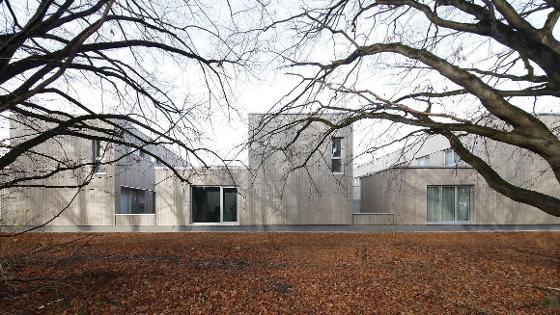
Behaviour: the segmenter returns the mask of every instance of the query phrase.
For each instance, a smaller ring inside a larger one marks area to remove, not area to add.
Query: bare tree
[[[0,147],[0,195],[28,188],[51,189],[74,189],[74,197],[48,220],[39,225],[33,222],[31,230],[44,225],[59,217],[91,181],[96,168],[115,163],[133,163],[135,156],[147,156],[155,163],[169,167],[183,182],[189,180],[168,157],[161,155],[160,146],[173,147],[186,163],[205,166],[209,157],[228,163],[202,142],[204,131],[214,111],[236,111],[229,100],[231,95],[230,78],[247,69],[246,64],[256,48],[245,34],[235,35],[236,19],[244,19],[243,5],[217,6],[211,2],[198,1],[34,0],[20,1],[0,0],[0,120],[14,129],[8,135],[4,132]],[[97,160],[76,158],[65,139],[71,137],[101,144],[100,153],[111,147],[125,147],[123,154],[102,156]]]
[[[217,103],[226,110],[233,110],[228,101],[229,88],[227,84],[228,72],[241,68],[252,52],[248,42],[231,37],[224,23],[217,23],[221,18],[233,19],[235,15],[231,10],[227,16],[218,16],[208,4],[195,1],[152,1],[76,0],[12,1],[0,1],[3,18],[0,36],[0,114],[2,118],[36,131],[16,139],[3,141],[4,153],[0,158],[0,169],[4,176],[17,159],[25,155],[40,156],[33,148],[56,136],[67,135],[125,145],[146,153],[166,164],[161,158],[145,148],[150,145],[161,144],[176,145],[187,158],[197,160],[204,165],[203,152],[213,154],[207,149],[197,146],[196,140],[201,138],[200,118],[209,116],[211,103]],[[165,72],[176,68],[190,73],[189,83],[193,83],[193,89],[186,86],[179,92],[173,90],[172,76],[165,76]],[[57,166],[39,176],[45,178],[60,172],[87,166],[72,164],[51,156]],[[38,176],[19,175],[0,182],[0,189],[20,185]],[[125,125],[133,126],[154,137],[148,141],[132,134]],[[199,89],[204,89],[203,97],[184,97]]]
[[[459,157],[481,174],[491,188],[514,200],[534,206],[551,215],[560,216],[560,199],[508,181],[487,161],[473,150],[472,143],[481,140],[495,141],[534,153],[548,164],[556,180],[560,183],[560,142],[557,128],[544,123],[539,113],[557,111],[560,91],[560,47],[557,23],[560,16],[560,3],[556,1],[468,1],[464,0],[426,1],[403,0],[351,1],[323,1],[304,5],[298,14],[279,12],[265,31],[275,30],[291,41],[284,41],[271,48],[281,62],[299,82],[270,112],[312,112],[303,121],[320,121],[330,126],[331,132],[358,121],[380,120],[413,126],[402,138],[420,134],[439,134],[447,138]],[[325,112],[345,113],[345,118],[334,121],[322,118],[320,114]]]

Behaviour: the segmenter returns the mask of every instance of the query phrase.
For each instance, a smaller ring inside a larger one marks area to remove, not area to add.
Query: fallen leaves
[[[541,313],[557,314],[560,310],[557,291],[542,288],[560,288],[560,233],[411,233],[395,234],[277,233],[273,235],[257,233],[174,233],[64,234],[37,233],[20,236],[16,241],[3,239],[0,245],[0,260],[6,281],[0,281],[0,309],[6,312],[23,314],[30,313],[191,313],[196,314],[219,313],[311,313],[315,314],[356,313]]]

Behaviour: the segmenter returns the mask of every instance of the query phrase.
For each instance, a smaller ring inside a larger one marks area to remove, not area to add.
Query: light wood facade
[[[58,161],[64,161],[71,165],[85,165],[72,170],[63,171],[45,179],[36,179],[21,183],[30,187],[18,187],[7,190],[2,196],[0,223],[11,226],[29,226],[38,225],[51,220],[50,225],[100,226],[113,225],[153,225],[154,215],[119,215],[121,189],[133,189],[143,192],[145,196],[144,204],[147,209],[154,206],[153,194],[155,190],[155,166],[157,162],[147,154],[137,152],[131,153],[132,148],[117,144],[104,144],[103,160],[117,162],[99,166],[94,170],[95,141],[71,136],[56,136],[32,149],[37,153],[25,154],[17,160],[5,175],[14,177],[45,174],[56,168]],[[170,151],[160,146],[149,145],[149,139],[136,129],[123,125],[130,133],[122,135],[127,143],[135,143],[137,137],[141,137],[146,145],[145,149],[160,156],[172,165],[179,167],[183,165],[182,160]],[[32,120],[26,124],[11,125],[10,136],[14,145],[43,127],[34,125]],[[89,184],[79,188],[90,177]]]
[[[51,226],[130,226],[153,226],[172,227],[204,225],[252,226],[341,225],[414,225],[447,224],[477,225],[560,224],[560,220],[532,207],[512,201],[489,188],[481,177],[466,164],[446,165],[447,144],[438,136],[427,142],[422,150],[411,150],[407,152],[418,152],[417,156],[392,154],[372,168],[373,172],[359,175],[359,193],[353,190],[353,131],[351,125],[329,134],[329,126],[320,122],[314,122],[304,128],[303,115],[271,115],[251,114],[248,120],[249,146],[247,167],[230,167],[192,168],[170,151],[158,145],[145,148],[164,158],[175,170],[162,166],[145,154],[131,153],[129,148],[119,145],[108,146],[105,152],[105,159],[117,161],[94,173],[90,183],[79,191],[74,188],[45,188],[40,186],[63,186],[80,184],[92,171],[92,165],[61,173],[47,179],[32,181],[38,187],[14,188],[2,196],[0,223],[9,226],[30,226],[40,224],[52,219]],[[533,155],[493,142],[486,142],[483,147],[476,147],[498,170],[504,178],[522,186],[560,197],[560,188],[546,163]],[[222,190],[236,188],[236,211],[235,220],[217,223],[197,222],[193,219],[193,187],[218,187]],[[428,187],[470,187],[469,218],[466,222],[428,221]],[[94,147],[91,140],[60,135],[37,147],[36,151],[82,163],[91,162]],[[122,196],[128,189],[144,192],[146,208],[155,208],[152,213],[122,214]],[[14,167],[26,174],[40,173],[53,167],[53,161],[30,155],[18,160]],[[26,126],[17,126],[11,128],[11,138],[23,140],[30,131]],[[335,140],[338,144],[337,158],[340,162],[340,168],[333,167]],[[356,196],[360,198],[358,214],[353,214],[352,203]],[[135,137],[148,138],[132,127],[130,131]],[[336,121],[338,115],[333,115],[327,120]],[[401,164],[403,158],[410,163]]]
[[[371,166],[372,173],[360,176],[361,203],[361,212],[385,213],[394,213],[396,224],[407,225],[440,224],[489,225],[560,224],[560,219],[531,206],[514,201],[491,189],[477,172],[463,162],[449,165],[449,143],[442,137],[434,137],[425,142],[425,148],[415,148],[407,152],[416,152],[415,156],[410,154],[399,161],[393,153],[377,161],[378,166]],[[471,144],[475,153],[482,157],[505,179],[524,188],[560,197],[560,187],[549,166],[544,160],[536,155],[502,143],[480,140]],[[469,217],[467,221],[455,220],[428,220],[429,198],[428,187],[450,187],[469,187],[470,191],[469,209]],[[553,126],[560,121],[557,116],[544,116],[542,121]]]
[[[352,225],[352,126],[337,131],[334,136],[322,137],[328,127],[320,122],[313,123],[302,131],[297,139],[293,138],[302,125],[298,124],[277,134],[260,137],[271,129],[260,129],[258,125],[267,115],[249,115],[249,134],[255,139],[248,151],[248,168],[190,168],[176,156],[164,148],[154,146],[150,152],[165,156],[181,175],[181,179],[170,169],[157,164],[148,156],[139,153],[129,154],[131,149],[120,145],[111,145],[105,151],[105,159],[110,160],[117,159],[116,163],[105,165],[102,170],[94,173],[91,182],[79,191],[74,188],[47,188],[39,187],[12,189],[2,199],[1,224],[13,226],[26,226],[40,224],[56,216],[49,226],[182,226],[202,224],[193,221],[192,211],[193,187],[231,187],[237,190],[236,206],[237,210],[235,222],[210,223],[207,224],[251,225]],[[68,136],[60,136],[41,145],[37,150],[83,163],[92,162],[95,146],[92,141]],[[131,214],[121,214],[123,190],[145,191],[145,208],[155,207],[154,213]],[[92,170],[91,165],[44,180],[32,181],[39,185],[65,185],[82,181]],[[333,137],[340,143],[340,154],[341,168],[335,172],[331,171]],[[266,128],[275,128],[303,117],[295,115],[281,115],[270,121]],[[17,162],[20,169],[30,169],[39,162],[25,158]],[[30,132],[23,126],[12,126],[12,139],[19,133],[23,135]],[[275,150],[290,140],[294,140],[287,150],[281,151]],[[146,137],[138,131],[130,129],[135,136]],[[302,168],[296,168],[307,159],[307,165]],[[44,170],[53,166],[45,164]]]
[[[352,165],[352,127],[345,128],[321,142],[321,137],[326,130],[326,125],[315,123],[305,129],[297,139],[285,150],[278,149],[291,141],[297,132],[299,125],[271,136],[266,134],[271,130],[286,124],[304,116],[290,115],[282,115],[268,122],[266,129],[259,129],[258,124],[267,116],[255,114],[249,116],[249,134],[255,139],[248,151],[248,168],[231,168],[189,169],[181,170],[189,182],[181,182],[166,168],[156,169],[156,196],[157,212],[156,216],[158,225],[192,225],[192,186],[216,186],[237,188],[238,221],[229,225],[352,225],[351,201]],[[332,137],[341,138],[343,169],[338,173],[332,173],[331,168]],[[296,168],[310,155],[306,168]],[[260,134],[267,135],[261,139]]]

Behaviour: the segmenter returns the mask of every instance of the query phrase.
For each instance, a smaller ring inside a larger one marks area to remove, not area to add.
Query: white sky
[[[278,64],[270,61],[270,56],[258,60],[254,72],[257,78],[242,74],[230,80],[232,94],[231,103],[239,112],[226,114],[221,107],[212,106],[211,120],[202,119],[196,123],[204,130],[206,135],[204,145],[216,150],[225,159],[239,159],[246,162],[246,152],[239,152],[239,147],[247,140],[247,113],[256,112],[265,112],[294,86],[295,79],[285,73],[294,69],[277,69]],[[159,82],[170,82],[167,93],[179,102],[187,97],[192,102],[204,102],[205,84],[193,69],[193,63],[178,64],[170,60],[163,59],[157,54],[153,56],[149,55],[142,56],[145,65]],[[365,67],[358,85],[370,88],[385,96],[390,96],[392,92],[412,88],[407,80],[395,80],[382,70]],[[114,97],[81,83],[73,83],[72,87],[81,98],[93,104],[108,104],[104,111],[112,111],[119,107]],[[371,122],[366,122],[354,127],[355,156],[365,149],[364,145],[376,139],[376,133],[384,129],[384,124],[371,126]],[[312,60],[333,61],[333,49],[325,49],[327,44],[304,48],[300,51],[303,57],[308,53]],[[278,16],[292,14],[299,9],[299,1],[273,3]],[[467,46],[463,48],[469,56],[469,60],[478,60],[493,51],[492,47],[471,49]],[[222,18],[224,25],[228,23],[229,11],[224,5],[205,9]],[[287,32],[277,32],[275,39],[277,40],[275,50],[292,43]],[[205,42],[205,37],[193,39],[198,42],[202,53],[212,51],[213,46]],[[540,111],[559,111],[558,100],[552,98],[550,104],[545,104]],[[422,79],[421,83],[438,86],[441,82],[439,77],[431,75]],[[457,104],[446,104],[448,110],[458,109],[459,112],[466,110],[468,103]],[[0,137],[4,138],[8,137],[8,127],[2,119],[0,127]],[[410,31],[416,31],[409,36],[423,36],[423,32],[415,29],[415,22],[407,26]],[[340,56],[347,48],[338,41],[334,47],[340,51],[334,53]],[[381,29],[371,37],[383,39],[387,34]],[[123,58],[129,58],[126,51],[114,52]],[[457,44],[453,42],[449,49],[458,49]],[[260,22],[248,19],[247,25]],[[242,1],[235,4],[241,6],[246,5]],[[388,73],[395,69],[385,69]],[[251,18],[250,14],[244,18]],[[555,32],[557,36],[559,27]],[[390,57],[386,61],[391,62]]]

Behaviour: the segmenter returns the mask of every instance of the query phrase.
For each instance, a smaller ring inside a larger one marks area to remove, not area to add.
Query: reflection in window
[[[106,143],[98,139],[94,140],[92,140],[92,159],[93,169],[94,173],[105,173],[106,169],[106,165],[102,164],[105,162],[106,158],[106,147],[107,147]]]
[[[121,186],[120,201],[120,208],[118,209],[117,214],[155,214],[154,201],[155,199],[154,192],[150,191],[144,190]]]
[[[417,158],[417,166],[421,167],[425,167],[429,166],[429,155],[427,155]]]
[[[233,222],[237,221],[237,188],[223,188],[223,222]]]
[[[455,219],[455,187],[442,187],[442,221],[454,221]]]
[[[233,187],[224,187],[212,186],[208,187],[202,186],[193,186],[191,191],[192,193],[192,223],[212,223],[233,222],[237,222],[237,189]]]
[[[220,222],[220,187],[192,187],[192,204],[193,222]]]
[[[427,191],[428,205],[428,211],[427,218],[428,222],[432,222],[439,221],[439,214],[441,207],[440,202],[441,204],[440,197],[440,188],[431,186],[432,187],[428,187]]]
[[[461,161],[460,157],[459,157],[453,149],[446,149],[445,152],[445,166],[452,167],[459,165],[459,164]]]
[[[334,173],[342,173],[342,154],[341,156],[342,147],[341,149],[342,143],[342,138],[340,137],[333,137],[332,140],[331,164],[331,171]]]
[[[427,191],[427,222],[442,222],[465,221],[470,221],[471,195],[472,186],[428,186]]]

